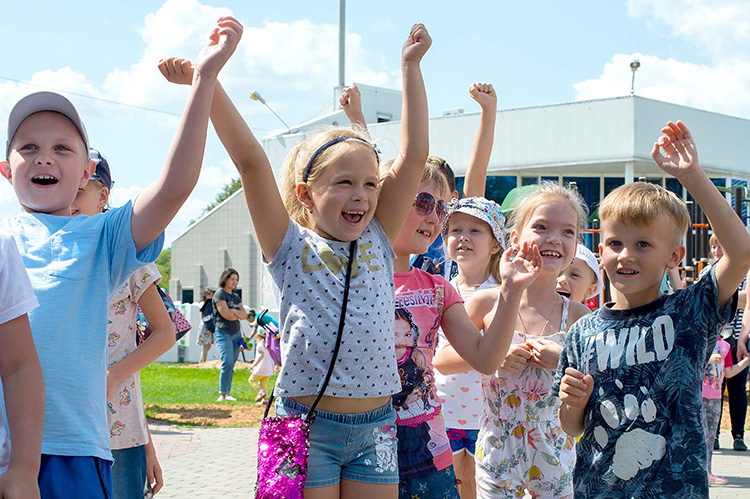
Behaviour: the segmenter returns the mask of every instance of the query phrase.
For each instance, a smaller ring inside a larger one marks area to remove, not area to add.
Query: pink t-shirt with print
[[[395,343],[398,368],[402,389],[400,393],[392,397],[397,416],[396,422],[399,427],[399,439],[407,432],[412,443],[418,440],[425,443],[415,447],[413,459],[406,459],[410,464],[408,469],[400,469],[402,479],[423,476],[431,470],[438,471],[446,468],[454,462],[435,384],[433,361],[443,312],[455,304],[463,301],[457,291],[443,277],[429,274],[421,270],[412,268],[409,272],[394,272],[395,294]],[[405,462],[400,454],[399,463]]]
[[[702,394],[704,399],[722,399],[722,385],[725,374],[725,368],[733,365],[733,361],[730,352],[730,345],[723,339],[720,336],[717,343],[714,348],[714,352],[719,352],[722,357],[722,361],[718,363],[707,364],[704,378]]]

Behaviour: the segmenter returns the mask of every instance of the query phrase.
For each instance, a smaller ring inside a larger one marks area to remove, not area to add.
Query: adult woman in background
[[[240,327],[240,320],[248,319],[247,313],[242,305],[240,297],[235,291],[239,281],[239,276],[237,271],[231,268],[226,268],[222,273],[219,282],[219,289],[214,293],[213,300],[216,310],[215,342],[219,350],[222,361],[220,375],[220,394],[217,402],[237,400],[230,395],[234,366],[239,355],[240,347],[238,342],[241,336]]]

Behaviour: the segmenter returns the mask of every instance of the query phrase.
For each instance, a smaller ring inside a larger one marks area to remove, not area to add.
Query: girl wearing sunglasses
[[[397,359],[403,389],[393,400],[397,415],[398,457],[400,477],[399,494],[401,498],[426,497],[423,491],[429,491],[429,497],[459,498],[453,466],[453,456],[435,387],[433,365],[438,329],[442,328],[444,334],[455,350],[476,370],[486,373],[494,372],[502,361],[510,345],[514,327],[502,317],[514,316],[523,290],[536,275],[541,265],[541,257],[527,245],[521,248],[503,279],[500,291],[505,300],[497,302],[498,319],[491,321],[483,337],[468,315],[461,297],[452,285],[441,276],[433,275],[409,265],[410,254],[424,253],[440,232],[447,212],[445,199],[450,195],[445,177],[434,164],[427,163],[424,169],[421,182],[411,210],[394,243],[394,276],[397,308],[407,309],[413,321],[414,348],[419,350],[425,362],[417,366],[407,354]]]

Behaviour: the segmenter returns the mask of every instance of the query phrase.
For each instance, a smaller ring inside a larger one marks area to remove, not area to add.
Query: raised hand
[[[351,125],[360,127],[366,130],[366,122],[362,110],[361,97],[361,93],[356,85],[352,85],[352,86],[345,88],[339,100],[341,106],[348,118]]]
[[[665,134],[660,137],[654,144],[651,155],[654,160],[662,170],[676,177],[699,169],[699,165],[696,145],[688,128],[680,120],[675,123],[670,121],[661,131]],[[660,149],[664,151],[664,155],[660,151]]]
[[[402,53],[402,60],[406,62],[415,62],[419,63],[431,45],[432,40],[427,30],[423,24],[414,24],[412,27],[409,35],[403,46]]]
[[[521,245],[514,245],[509,247],[502,255],[500,266],[500,271],[502,282],[522,290],[528,288],[536,278],[541,270],[543,263],[538,247],[535,242],[524,241]]]
[[[341,97],[339,99],[339,103],[344,111],[349,116],[350,111],[357,110],[361,111],[361,93],[356,84],[353,84],[343,90]]]
[[[197,57],[195,63],[195,71],[199,74],[214,78],[216,78],[221,69],[228,60],[236,48],[241,38],[243,30],[241,23],[234,18],[229,16],[219,18],[216,26],[209,35],[209,40]]]
[[[565,369],[565,374],[562,378],[560,386],[559,397],[562,402],[570,407],[578,409],[584,409],[590,397],[594,387],[593,379],[591,375],[586,375],[573,368],[569,367]]]
[[[483,109],[492,108],[497,106],[497,96],[491,83],[473,83],[469,89],[469,94]]]
[[[194,69],[192,63],[186,59],[172,57],[170,58],[159,60],[158,67],[163,76],[170,82],[178,84],[191,84],[192,82]]]

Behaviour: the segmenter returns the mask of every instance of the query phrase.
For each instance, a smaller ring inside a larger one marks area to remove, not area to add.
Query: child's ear
[[[510,237],[510,241],[511,245],[517,245],[518,243],[518,233],[514,228],[511,232]]]
[[[598,285],[597,283],[592,283],[586,290],[584,296],[584,304],[586,300],[586,299],[594,293]]]
[[[12,185],[12,172],[8,160],[3,160],[5,161],[0,161],[0,172]]]
[[[310,189],[308,184],[304,182],[299,182],[296,187],[296,191],[297,197],[299,202],[309,210],[312,210],[313,206],[313,202]]]
[[[495,239],[491,248],[491,254],[495,254],[499,252],[503,251],[503,249],[501,245]]]
[[[667,263],[667,268],[670,269],[677,267],[684,257],[686,253],[686,248],[682,245],[677,245],[673,250],[671,254]]]
[[[99,193],[99,197],[98,204],[99,211],[102,211],[107,204],[109,197],[109,189],[106,187],[102,186],[100,189]]]
[[[84,188],[88,182],[91,176],[93,176],[96,168],[97,162],[93,160],[88,160],[85,167],[81,178],[79,182],[79,189]]]

